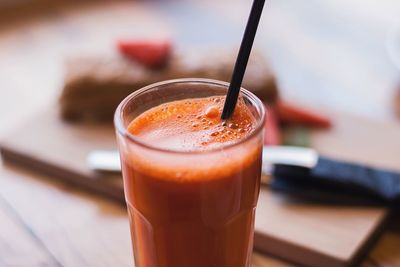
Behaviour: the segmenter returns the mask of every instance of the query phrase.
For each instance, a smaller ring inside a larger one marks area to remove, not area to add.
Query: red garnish
[[[264,144],[267,145],[280,145],[282,141],[280,128],[277,116],[275,111],[273,107],[269,107],[268,109],[267,107],[267,116],[265,125],[264,140]]]
[[[159,41],[151,40],[147,41],[133,40],[124,40],[118,42],[118,49],[121,54],[127,58],[138,62],[149,68],[158,68],[164,66],[167,62],[170,56],[171,52],[171,43],[168,41]]]
[[[281,123],[295,124],[299,124],[307,126],[315,127],[328,128],[332,126],[330,119],[326,117],[304,109],[291,104],[286,103],[279,99],[275,105],[276,112],[279,119]]]

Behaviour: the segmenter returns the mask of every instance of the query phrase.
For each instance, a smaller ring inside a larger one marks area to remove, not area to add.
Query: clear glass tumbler
[[[183,99],[226,95],[228,83],[205,79],[179,79],[152,84],[133,93],[122,101],[115,113],[115,124],[123,172],[124,188],[130,222],[130,227],[136,267],[245,267],[250,266],[253,239],[255,210],[259,194],[261,170],[261,161],[265,112],[262,102],[253,94],[245,89],[241,89],[241,96],[256,120],[255,129],[247,136],[236,143],[224,145],[222,147],[190,152],[169,150],[158,147],[156,143],[148,144],[128,132],[127,128],[131,121],[148,109],[168,102]]]

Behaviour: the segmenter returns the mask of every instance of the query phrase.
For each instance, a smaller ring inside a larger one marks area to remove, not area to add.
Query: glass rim
[[[260,119],[258,120],[254,130],[244,138],[239,140],[238,142],[232,143],[215,148],[200,150],[196,150],[186,151],[162,148],[152,145],[141,140],[141,139],[130,133],[124,125],[122,117],[124,109],[131,99],[140,95],[153,88],[171,84],[190,83],[195,83],[212,84],[229,88],[229,83],[227,82],[212,79],[200,78],[183,78],[181,79],[176,79],[166,80],[148,85],[133,92],[122,100],[118,106],[114,114],[114,125],[119,134],[136,144],[147,149],[165,153],[182,154],[202,154],[216,152],[234,147],[235,147],[246,142],[258,134],[264,127],[266,112],[264,104],[260,99],[247,89],[241,87],[240,92],[242,94],[252,101],[256,106],[260,107]]]

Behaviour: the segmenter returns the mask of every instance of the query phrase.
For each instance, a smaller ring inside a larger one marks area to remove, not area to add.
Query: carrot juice
[[[252,249],[255,211],[260,185],[262,145],[262,128],[264,113],[261,102],[246,90],[240,97],[233,115],[228,121],[221,122],[220,117],[225,98],[226,84],[209,80],[189,80],[168,81],[151,86],[147,90],[158,87],[157,91],[166,90],[165,97],[146,97],[146,90],[142,91],[143,103],[142,111],[134,112],[136,105],[131,106],[127,100],[121,104],[116,113],[116,124],[123,172],[125,196],[127,202],[135,260],[136,266],[147,267],[244,267],[250,266],[250,257]],[[168,90],[162,87],[182,87],[186,94],[181,94],[176,90]],[[122,123],[124,127],[123,131],[118,130]]]

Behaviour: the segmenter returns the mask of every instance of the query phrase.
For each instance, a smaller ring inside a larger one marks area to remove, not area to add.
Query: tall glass
[[[265,113],[262,102],[249,91],[242,89],[240,94],[256,121],[255,129],[246,137],[233,144],[229,144],[203,151],[193,151],[189,152],[169,150],[158,147],[156,143],[148,144],[128,132],[127,128],[131,121],[148,109],[174,100],[226,95],[228,83],[206,79],[181,79],[162,82],[147,86],[133,93],[123,100],[117,109],[115,116],[115,123],[123,173],[125,197],[128,209],[135,262],[137,267],[242,267],[249,266],[253,243],[255,210],[259,193],[261,170],[261,161]]]

